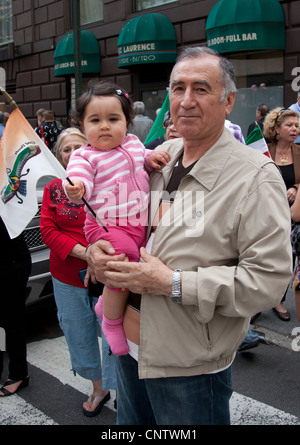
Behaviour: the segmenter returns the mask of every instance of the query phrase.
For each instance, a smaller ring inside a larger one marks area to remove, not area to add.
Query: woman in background
[[[300,182],[300,146],[294,143],[299,133],[299,114],[292,110],[278,107],[267,114],[264,122],[263,133],[265,137],[271,141],[268,146],[271,157],[278,166],[280,170],[287,189],[287,199],[290,206],[293,205]],[[283,305],[285,297],[277,307],[273,308],[274,311],[281,320],[286,321],[290,321],[290,314]]]

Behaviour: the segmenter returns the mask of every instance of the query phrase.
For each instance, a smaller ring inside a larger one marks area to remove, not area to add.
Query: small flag
[[[146,141],[145,139],[144,145],[160,137],[160,136],[164,136],[165,132],[163,125],[165,113],[170,110],[169,97],[168,90],[163,104],[158,115],[157,116],[152,126],[150,131],[147,136]]]
[[[25,228],[37,212],[38,207],[37,202],[37,194],[36,187],[38,179],[43,176],[49,175],[63,179],[67,177],[66,171],[42,141],[17,107],[10,115],[5,128],[0,144],[0,214],[3,221],[11,238],[17,237]]]
[[[255,128],[253,130],[248,136],[245,142],[246,145],[252,148],[269,157],[271,157],[269,151],[269,150],[262,132],[260,126],[257,124]]]

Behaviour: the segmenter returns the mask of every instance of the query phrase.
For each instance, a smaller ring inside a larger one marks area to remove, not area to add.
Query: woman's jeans
[[[96,381],[102,378],[102,389],[116,389],[116,379],[115,356],[109,353],[109,346],[101,330],[102,344],[102,368],[97,329],[98,323],[102,321],[98,318],[94,310],[94,305],[97,301],[97,298],[88,296],[88,289],[80,288],[63,283],[52,277],[54,290],[55,299],[58,311],[58,318],[60,326],[65,336],[68,345],[73,372],[78,374],[84,378],[92,381]]]
[[[117,425],[226,425],[230,424],[229,400],[232,393],[231,382],[231,367],[216,374],[209,374],[187,377],[177,377],[146,379],[139,380],[137,372],[138,362],[129,355],[117,357],[118,397]]]

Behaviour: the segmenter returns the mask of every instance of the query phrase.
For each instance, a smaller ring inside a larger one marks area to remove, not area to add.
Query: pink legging
[[[106,226],[108,230],[108,233],[101,227],[97,230],[93,230],[89,237],[87,233],[86,235],[87,238],[90,243],[94,243],[100,239],[106,240],[110,242],[115,250],[117,256],[119,254],[125,253],[131,262],[138,262],[140,257],[140,247],[145,247],[145,226],[139,226],[133,228],[136,230],[133,237],[127,230],[126,232],[126,227],[114,226]],[[120,289],[109,288],[109,289],[119,291]]]

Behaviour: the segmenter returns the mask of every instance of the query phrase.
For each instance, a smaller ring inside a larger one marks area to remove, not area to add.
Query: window
[[[162,5],[169,3],[175,2],[177,0],[135,0],[135,10],[138,11]]]
[[[103,20],[103,0],[80,0],[80,7],[81,25],[87,24]]]
[[[157,110],[160,109],[163,104],[166,97],[166,89],[161,89],[159,90],[155,90],[143,91],[141,92],[142,96],[142,101],[143,101],[145,105],[146,115],[147,115],[154,121],[157,115]]]
[[[2,0],[0,4],[0,45],[4,45],[9,43],[13,41],[13,27],[12,4],[12,0]]]
[[[269,106],[270,110],[278,106],[283,106],[284,96],[283,51],[259,51],[244,53],[232,53],[226,57],[232,62],[235,70],[238,90],[236,96],[234,107],[228,118],[232,122],[241,126],[243,134],[246,140],[247,131],[249,126],[255,119],[255,114],[257,106],[263,103]]]

